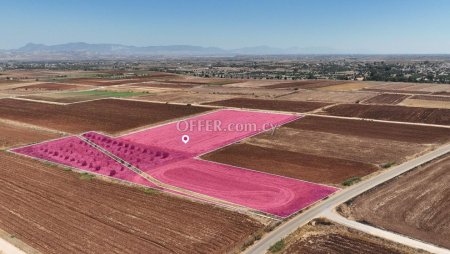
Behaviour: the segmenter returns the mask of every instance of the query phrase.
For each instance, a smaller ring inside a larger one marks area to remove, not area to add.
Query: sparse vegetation
[[[270,247],[269,250],[272,253],[276,253],[281,251],[285,247],[285,243],[284,239],[282,239],[280,240]]]
[[[388,163],[381,164],[380,167],[384,169],[386,169],[391,167],[396,164],[394,163],[396,162],[386,162]]]
[[[352,177],[346,180],[341,184],[344,186],[350,186],[361,181],[361,178],[359,177]]]
[[[87,173],[84,173],[84,172],[80,174],[80,179],[83,180],[91,180],[96,177],[95,176],[95,175]]]

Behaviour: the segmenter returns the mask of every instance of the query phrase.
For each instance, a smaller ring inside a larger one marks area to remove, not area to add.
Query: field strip
[[[213,149],[197,155],[193,158],[195,158],[199,160],[203,160],[201,157],[205,155],[221,149],[232,145],[245,139],[247,139],[258,135],[267,132],[272,132],[276,130],[276,128],[278,128],[291,122],[297,121],[303,117],[302,115],[296,115],[296,118],[291,119],[279,124],[273,128],[268,130],[262,130],[257,132],[241,138],[241,139],[231,142],[222,146],[219,146]],[[246,112],[248,110],[237,110],[240,111]],[[216,162],[214,163],[221,164],[223,163]],[[252,169],[242,168],[243,169],[251,170]],[[269,174],[271,173],[266,173]]]
[[[336,213],[336,211],[325,211],[322,215],[331,220],[342,225],[379,237],[402,244],[410,247],[427,251],[433,253],[446,254],[450,254],[450,250],[443,248],[415,239],[402,235],[384,230],[364,224],[355,221],[349,220]]]
[[[18,126],[31,129],[45,131],[62,135],[70,135],[70,134],[65,132],[49,128],[47,128],[31,124],[21,122],[17,121],[4,119],[0,118],[0,122],[2,122],[11,125]]]
[[[397,121],[381,120],[366,118],[350,117],[340,116],[328,115],[312,113],[301,113],[307,116],[323,117],[332,118],[342,119],[355,120],[361,120],[371,122],[391,123],[397,124],[410,125],[422,126],[435,127],[446,128],[450,128],[450,126],[448,125],[428,124],[424,123],[404,122]]]
[[[112,137],[117,138],[121,138],[121,137],[141,132],[155,128],[174,123],[178,122],[182,120],[186,120],[190,118],[211,114],[220,110],[220,109],[216,110],[215,110],[203,112],[197,114],[193,114],[188,116],[183,116],[175,119],[171,119],[164,121],[152,124],[145,126],[141,126],[137,128],[132,130],[129,130],[123,131],[127,133],[125,133],[117,135],[112,136]],[[119,98],[115,98],[113,99],[117,99]]]
[[[133,98],[114,97],[112,99],[120,100],[135,101],[151,103],[164,104],[179,105],[186,106],[189,104],[192,106],[194,106],[208,108],[222,109],[225,107],[221,106],[209,105],[193,103],[188,103],[172,102],[166,102],[149,100],[145,100],[134,98]]]

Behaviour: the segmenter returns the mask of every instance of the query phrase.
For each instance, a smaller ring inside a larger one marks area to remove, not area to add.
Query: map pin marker
[[[183,135],[182,138],[181,137],[183,143],[186,144],[189,142],[190,138],[188,135]]]

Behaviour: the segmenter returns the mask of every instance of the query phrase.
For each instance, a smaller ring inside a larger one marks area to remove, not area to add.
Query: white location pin
[[[183,143],[186,144],[189,142],[190,138],[188,135],[183,135],[182,138],[181,137]]]

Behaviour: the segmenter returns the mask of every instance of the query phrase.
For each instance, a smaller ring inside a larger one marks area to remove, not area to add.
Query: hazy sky
[[[34,0],[0,0],[1,11],[0,18],[0,48],[7,49],[20,47],[29,42],[51,44],[81,41],[91,43],[116,43],[139,46],[183,44],[229,48],[264,45],[276,47],[327,47],[353,52],[367,51],[373,53],[450,53],[450,0],[327,0],[198,0],[125,0],[121,1],[109,0]]]

